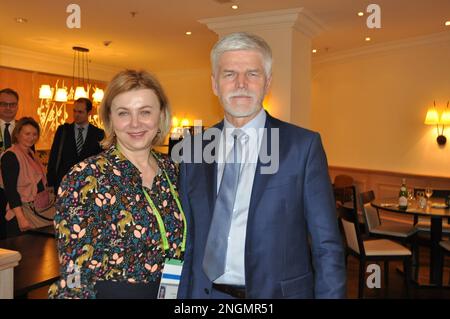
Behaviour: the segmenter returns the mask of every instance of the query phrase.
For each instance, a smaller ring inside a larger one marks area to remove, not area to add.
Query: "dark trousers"
[[[0,190],[0,240],[3,239],[18,236],[22,233],[18,225],[17,218],[13,218],[12,220],[8,221],[5,220],[7,202],[5,194],[3,189],[1,187]]]
[[[7,222],[5,218],[6,212],[6,208],[7,202],[5,194],[3,189],[1,187],[0,189],[0,239],[5,239],[7,236]]]

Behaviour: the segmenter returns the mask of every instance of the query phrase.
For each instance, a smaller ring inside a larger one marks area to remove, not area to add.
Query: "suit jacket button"
[[[204,291],[205,293],[209,295],[210,292],[209,289],[205,288]]]

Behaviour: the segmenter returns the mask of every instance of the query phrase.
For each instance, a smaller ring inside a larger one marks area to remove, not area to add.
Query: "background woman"
[[[27,215],[25,210],[29,211],[47,207],[51,204],[48,193],[45,188],[47,184],[44,167],[33,150],[33,147],[39,139],[40,131],[38,123],[32,117],[24,117],[17,122],[12,134],[12,146],[1,156],[1,171],[0,186],[4,189],[8,203],[6,217],[7,221],[7,236],[11,237],[29,229],[52,224],[52,220],[43,219],[33,214]]]

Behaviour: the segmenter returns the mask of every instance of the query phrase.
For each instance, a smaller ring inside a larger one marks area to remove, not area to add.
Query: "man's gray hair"
[[[217,74],[218,62],[222,54],[228,51],[247,50],[254,50],[259,52],[262,54],[264,66],[266,77],[270,77],[272,66],[272,52],[270,47],[264,39],[258,36],[251,34],[243,32],[239,32],[237,33],[233,33],[225,36],[216,43],[211,52],[210,56],[212,67],[213,74]]]

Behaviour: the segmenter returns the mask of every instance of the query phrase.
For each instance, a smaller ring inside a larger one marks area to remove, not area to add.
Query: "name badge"
[[[182,271],[183,261],[175,259],[171,259],[165,258],[165,265],[162,274],[157,299],[176,299]]]

